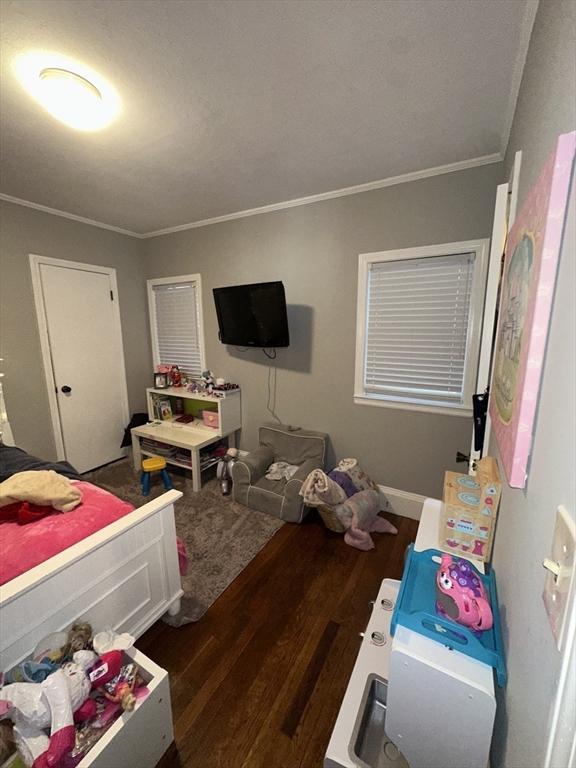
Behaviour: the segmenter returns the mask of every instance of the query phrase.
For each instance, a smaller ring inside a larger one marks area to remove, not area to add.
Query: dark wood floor
[[[374,598],[383,577],[400,578],[405,548],[416,536],[417,522],[389,516],[399,529],[398,536],[376,534],[376,550],[364,553],[346,546],[340,535],[329,532],[314,515],[301,525],[285,525],[225,592],[199,622],[176,630],[158,621],[138,642],[137,646],[170,673],[176,745],[161,763],[162,768],[321,768],[326,746],[352,669],[369,613],[369,601]]]

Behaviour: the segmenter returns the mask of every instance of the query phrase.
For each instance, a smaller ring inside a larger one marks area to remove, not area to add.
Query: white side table
[[[192,470],[193,491],[199,491],[202,485],[201,476],[200,453],[201,449],[218,442],[223,438],[220,434],[207,434],[207,431],[196,431],[190,428],[181,428],[157,422],[131,429],[134,469],[140,472],[142,464],[142,455],[159,455],[152,452],[142,450],[140,442],[142,438],[147,438],[184,449],[190,453],[190,463],[182,462],[169,457],[165,457],[166,463]]]

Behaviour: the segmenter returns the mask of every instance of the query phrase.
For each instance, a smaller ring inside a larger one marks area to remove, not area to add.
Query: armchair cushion
[[[316,459],[320,467],[324,465],[327,438],[326,434],[278,424],[279,425],[265,425],[259,428],[259,445],[268,447],[273,453],[275,461],[284,461],[293,465],[300,465],[308,459]]]
[[[272,451],[265,446],[261,446],[253,452],[235,462],[232,472],[233,476],[233,489],[234,499],[249,507],[248,500],[248,494],[250,486],[254,484],[264,477],[266,471],[274,459]]]
[[[314,470],[322,467],[316,459],[308,459],[303,463],[295,474],[286,484],[284,491],[284,495],[286,502],[286,513],[297,519],[293,520],[300,522],[303,518],[308,509],[305,505],[302,498],[299,493],[301,487],[308,474]]]
[[[264,446],[261,446],[247,456],[238,460],[236,464],[244,464],[248,471],[250,481],[254,483],[265,475],[268,468],[274,461],[274,456],[272,451]]]

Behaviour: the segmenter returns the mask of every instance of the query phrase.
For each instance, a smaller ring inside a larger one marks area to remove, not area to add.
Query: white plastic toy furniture
[[[493,669],[485,664],[399,625],[393,639],[390,635],[390,621],[400,582],[386,579],[382,582],[325,756],[323,768],[487,768],[496,707]],[[441,503],[435,500],[426,500],[414,549],[420,551],[435,547]]]

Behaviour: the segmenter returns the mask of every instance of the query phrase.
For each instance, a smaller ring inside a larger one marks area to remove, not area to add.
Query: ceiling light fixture
[[[57,54],[38,52],[30,52],[19,57],[14,64],[18,79],[31,96],[58,120],[75,129],[88,132],[100,130],[110,124],[120,112],[120,100],[116,91],[105,79],[81,63]]]

